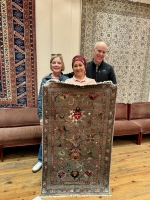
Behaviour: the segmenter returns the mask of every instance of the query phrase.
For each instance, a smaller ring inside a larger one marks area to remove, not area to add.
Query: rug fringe
[[[81,87],[91,85],[89,86],[96,85],[102,85],[107,84],[116,86],[117,85],[112,83],[114,82],[110,81],[99,82],[95,82],[97,83],[90,85],[92,84],[88,84],[84,85],[85,84],[81,85],[78,85],[70,83],[62,82],[64,81],[57,82],[51,79],[47,81],[44,85],[46,86],[50,84],[51,83],[58,83],[66,85],[66,84],[69,85],[77,86]]]
[[[96,197],[96,196],[100,198],[101,198],[105,196],[111,196],[113,195],[109,194],[104,195],[106,194],[102,195],[87,195],[89,194],[85,195],[73,195],[69,194],[71,195],[67,195],[53,196],[54,195],[50,196],[49,195],[47,196],[41,196],[43,195],[39,196],[42,198],[40,199],[32,199],[35,200],[42,200],[44,198],[54,198],[67,197],[78,197],[76,198],[81,197],[93,197],[91,196]]]
[[[34,200],[42,200],[40,196],[38,196],[33,199]]]

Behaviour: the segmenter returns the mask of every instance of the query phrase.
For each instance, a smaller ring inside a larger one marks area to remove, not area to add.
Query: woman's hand
[[[40,119],[40,125],[43,125],[43,119]]]

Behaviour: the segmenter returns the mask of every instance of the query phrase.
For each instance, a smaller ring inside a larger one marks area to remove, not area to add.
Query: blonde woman
[[[43,78],[41,83],[40,88],[38,99],[38,114],[40,121],[40,125],[43,125],[42,108],[42,85],[46,83],[47,81],[51,80],[59,82],[62,81],[64,81],[69,78],[67,77],[61,72],[65,70],[65,68],[62,55],[60,54],[51,54],[50,64],[50,68],[52,72],[48,75]],[[38,154],[38,161],[36,165],[32,168],[32,172],[34,172],[34,173],[40,170],[42,166],[42,144],[41,142]]]

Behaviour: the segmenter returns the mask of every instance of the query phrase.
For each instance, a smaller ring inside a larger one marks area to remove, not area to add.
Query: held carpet
[[[99,196],[110,195],[110,177],[111,155],[113,138],[114,120],[116,99],[117,87],[110,82],[102,83],[94,85],[78,86],[62,83],[55,83],[53,82],[43,86],[43,160],[42,175],[41,192],[40,197],[76,196]]]

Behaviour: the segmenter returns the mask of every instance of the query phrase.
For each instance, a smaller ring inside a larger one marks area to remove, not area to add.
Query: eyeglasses
[[[51,56],[62,56],[62,54],[51,54]]]

